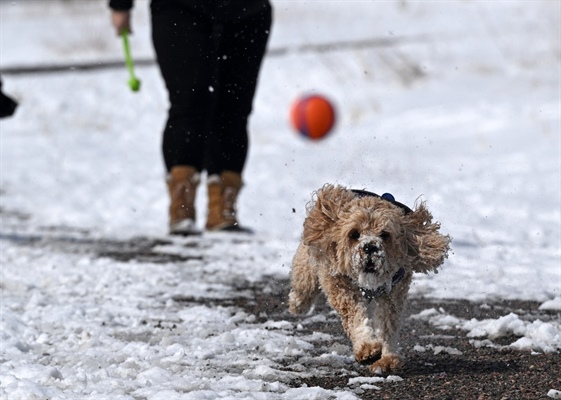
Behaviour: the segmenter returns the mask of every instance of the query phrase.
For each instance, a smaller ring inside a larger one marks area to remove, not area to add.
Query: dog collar
[[[389,193],[385,193],[380,196],[380,195],[364,190],[354,189],[350,190],[359,197],[363,197],[370,196],[380,198],[389,202],[400,208],[404,211],[404,214],[408,214],[414,212],[410,208],[405,205],[401,203],[396,201],[393,195]]]
[[[372,289],[360,288],[359,289],[363,297],[369,301],[371,301],[385,294],[390,294],[386,292],[386,286],[382,285],[376,289]],[[392,278],[392,289],[399,284],[402,279],[404,278],[405,274],[404,268],[400,268]]]

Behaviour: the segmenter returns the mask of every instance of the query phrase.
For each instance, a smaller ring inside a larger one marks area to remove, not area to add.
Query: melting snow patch
[[[497,319],[476,320],[478,319],[465,320],[446,314],[443,309],[437,310],[433,308],[411,316],[411,318],[426,321],[432,325],[442,329],[448,329],[453,328],[468,331],[467,337],[474,338],[487,338],[491,340],[474,341],[469,342],[476,347],[489,346],[494,344],[490,341],[502,337],[512,335],[521,337],[509,346],[519,350],[531,350],[547,352],[554,352],[561,349],[561,324],[555,321],[545,322],[538,320],[531,322],[523,320],[516,314],[512,313]],[[415,346],[414,350],[421,351],[421,346]],[[429,347],[437,349],[426,345],[425,350]],[[440,351],[445,351],[443,347]]]
[[[452,347],[440,346],[434,346],[430,344],[426,346],[415,345],[413,349],[418,352],[424,352],[429,350],[433,351],[435,355],[442,353],[447,353],[451,355],[462,355],[462,352],[457,349]]]
[[[463,325],[462,329],[469,331],[467,337],[488,337],[492,340],[502,336],[514,335],[522,337],[509,346],[519,350],[534,350],[548,352],[554,352],[561,349],[561,325],[557,322],[545,322],[538,320],[531,322],[521,320],[518,315],[512,313],[496,320],[470,320]]]
[[[389,382],[387,383],[396,382],[400,382],[404,379],[395,375],[390,375],[385,378],[383,377],[362,377],[350,378],[347,385],[353,387],[359,387],[364,390],[381,390],[380,386],[373,385],[376,383],[382,383]]]
[[[490,339],[494,339],[511,334],[522,336],[524,332],[524,322],[518,318],[518,315],[511,313],[509,315],[501,317],[496,320],[487,319],[479,321],[480,320],[475,319],[465,322],[462,328],[470,332],[466,335],[469,337],[489,337]]]
[[[356,400],[357,398],[354,394],[346,392],[337,392],[328,390],[318,387],[303,387],[301,388],[295,388],[287,390],[282,398],[287,399],[319,400],[324,399],[351,400]]]
[[[558,296],[551,300],[545,302],[539,306],[539,310],[560,311],[561,311],[561,296]]]
[[[424,310],[417,314],[410,316],[412,317],[409,318],[428,322],[432,325],[438,328],[443,330],[455,328],[461,321],[461,320],[451,315],[445,313],[444,309],[440,308],[438,311],[434,308]]]
[[[430,308],[432,309],[426,309],[417,314],[411,315],[410,318],[413,319],[425,321],[430,321],[431,317],[440,315],[439,311],[434,308]]]
[[[381,390],[381,388],[375,385],[368,384],[364,384],[360,386],[362,388],[360,389],[369,390]]]
[[[381,377],[357,377],[355,378],[350,378],[348,382],[348,386],[353,386],[363,384],[367,384],[380,383],[385,381],[385,378]]]
[[[473,339],[468,342],[471,344],[476,348],[485,347],[496,348],[500,346],[495,345],[492,341],[488,339],[482,340],[477,340]]]
[[[289,331],[294,329],[294,328],[293,324],[287,321],[275,321],[269,320],[271,321],[267,321],[264,325],[264,328],[267,329],[288,330]]]

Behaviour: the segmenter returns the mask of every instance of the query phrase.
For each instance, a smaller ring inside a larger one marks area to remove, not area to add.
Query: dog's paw
[[[301,304],[289,303],[289,312],[292,314],[302,314],[306,312],[307,311]]]
[[[378,360],[372,364],[369,368],[372,372],[379,374],[380,373],[386,373],[393,372],[403,366],[403,361],[401,357],[396,354],[385,354]]]
[[[366,342],[357,347],[358,348],[353,351],[357,362],[362,363],[362,364],[367,363],[369,364],[379,359],[380,359],[382,351],[382,344],[378,342]]]
[[[289,295],[289,312],[293,314],[303,314],[310,310],[311,306],[311,302],[309,301],[305,301],[303,300],[293,292],[292,291]]]

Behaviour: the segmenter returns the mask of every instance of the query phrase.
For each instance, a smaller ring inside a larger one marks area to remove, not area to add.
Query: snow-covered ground
[[[560,1],[450,1],[444,2],[274,1],[274,25],[251,120],[251,149],[240,206],[241,221],[257,231],[253,238],[237,240],[218,234],[192,239],[166,238],[167,201],[159,143],[167,105],[163,84],[155,66],[137,67],[143,90],[135,94],[128,90],[125,68],[24,75],[3,74],[4,90],[22,102],[15,117],[0,121],[0,260],[1,264],[0,397],[10,399],[191,399],[246,398],[254,399],[355,398],[353,391],[288,386],[297,375],[320,375],[320,369],[287,373],[281,362],[296,355],[302,359],[322,334],[303,338],[293,335],[298,328],[288,321],[259,323],[240,308],[183,304],[177,296],[222,299],[237,296],[235,282],[287,277],[311,192],[327,182],[392,194],[400,201],[412,206],[421,195],[447,234],[453,235],[452,253],[438,275],[416,277],[411,296],[491,302],[496,299],[534,300],[551,310],[561,310],[561,38]],[[19,1],[0,1],[0,67],[78,64],[121,60],[120,43],[110,27],[105,1]],[[417,316],[436,327],[451,324],[467,332],[476,347],[489,345],[496,336],[513,334],[521,338],[511,345],[522,351],[561,351],[560,321],[527,321],[512,313],[495,320],[462,320],[433,308]],[[338,122],[333,135],[319,143],[309,143],[292,132],[286,119],[292,99],[311,90],[329,96],[337,106]],[[106,242],[122,243],[138,237],[167,239],[157,250],[188,260],[163,263],[135,260],[120,262],[89,251],[68,251],[68,247]],[[134,16],[133,56],[151,60],[147,1],[137,0]],[[398,382],[399,377],[375,378],[356,377],[348,383],[383,387],[385,381]],[[336,366],[353,362],[350,354],[327,353],[323,356]],[[204,221],[205,195],[198,198],[199,222]],[[164,321],[175,329],[153,329],[153,321]]]

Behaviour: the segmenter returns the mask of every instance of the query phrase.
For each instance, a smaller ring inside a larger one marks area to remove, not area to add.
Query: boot
[[[196,214],[194,205],[197,187],[199,183],[199,175],[195,168],[188,166],[177,166],[172,168],[167,177],[167,182],[170,198],[169,217],[170,215],[169,226],[169,230],[170,234],[183,235],[189,235],[198,233],[196,229]]]
[[[237,218],[237,199],[242,186],[241,174],[230,171],[225,171],[221,173],[222,187],[222,200],[223,208],[222,212],[223,222],[223,226],[222,230],[238,230],[240,229]]]
[[[208,179],[207,185],[208,191],[208,212],[207,216],[206,229],[210,231],[216,230],[220,230],[222,226],[223,222],[222,213],[222,183],[219,175],[211,175]]]
[[[208,187],[209,202],[208,207],[208,213],[206,229],[212,231],[216,231],[220,230],[227,231],[236,230],[234,231],[242,230],[239,226],[237,219],[237,211],[236,204],[238,195],[242,185],[241,174],[231,171],[223,171],[220,176],[214,175],[209,178]]]

